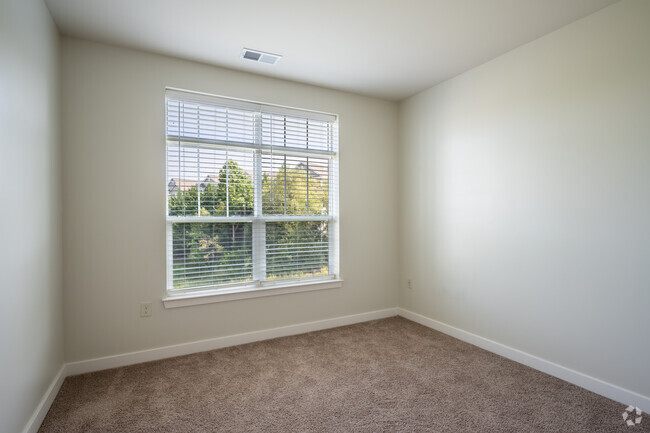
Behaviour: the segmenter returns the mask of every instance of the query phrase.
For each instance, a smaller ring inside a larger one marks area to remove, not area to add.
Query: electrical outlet
[[[413,289],[413,282],[412,278],[408,278],[407,281],[407,288],[409,289]]]
[[[143,317],[151,317],[152,315],[152,303],[150,302],[142,302],[140,305],[140,316]]]

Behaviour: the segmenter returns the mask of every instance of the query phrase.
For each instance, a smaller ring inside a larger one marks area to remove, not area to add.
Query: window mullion
[[[261,149],[262,139],[262,118],[261,113],[255,113],[255,140],[257,147],[254,154],[254,212],[253,231],[252,235],[253,239],[253,279],[261,282],[266,279],[266,250],[265,240],[266,236],[265,223],[262,217],[263,212],[262,191],[262,153]]]

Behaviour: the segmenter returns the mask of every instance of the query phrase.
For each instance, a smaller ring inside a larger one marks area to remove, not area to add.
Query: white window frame
[[[240,106],[248,108],[257,107],[256,128],[257,132],[254,162],[254,212],[252,216],[235,217],[203,216],[170,216],[168,211],[169,197],[167,168],[165,172],[166,268],[167,281],[163,301],[165,308],[169,308],[293,293],[342,287],[343,281],[340,275],[339,252],[339,206],[338,161],[339,157],[338,144],[338,116],[333,114],[251,101],[172,88],[167,88],[165,94],[165,153],[167,154],[167,144],[170,140],[167,134],[167,98],[180,99],[195,103],[219,104],[227,101],[228,105],[234,107]],[[309,156],[326,155],[330,160],[328,185],[329,205],[328,215],[262,215],[262,155],[267,147],[262,145],[260,123],[261,112],[266,108],[271,108],[274,114],[280,114],[335,118],[333,132],[333,150],[329,152],[314,150],[306,150],[302,153]],[[227,284],[204,288],[180,289],[170,289],[173,284],[172,248],[170,248],[170,240],[172,236],[172,223],[177,222],[252,222],[253,250],[253,283]],[[328,262],[329,276],[276,281],[264,281],[266,277],[265,226],[266,222],[282,221],[328,221],[329,255]],[[167,167],[167,156],[164,161]]]

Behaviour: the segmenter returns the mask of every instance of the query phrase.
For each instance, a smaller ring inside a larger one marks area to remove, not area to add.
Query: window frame
[[[165,120],[164,124],[165,144],[165,228],[166,284],[163,302],[166,308],[178,307],[208,303],[343,287],[343,281],[340,276],[339,245],[339,186],[338,166],[339,162],[338,135],[339,116],[334,114],[203,93],[167,87],[165,91]],[[255,143],[248,146],[220,144],[221,148],[244,148],[252,152],[254,169],[253,181],[254,213],[248,216],[169,216],[169,175],[168,146],[171,141],[168,134],[168,99],[177,99],[192,103],[228,106],[234,108],[255,109]],[[298,154],[328,159],[328,215],[264,215],[262,211],[262,163],[264,155],[288,152],[282,148],[263,144],[261,136],[262,117],[265,113],[264,108],[271,109],[273,115],[318,118],[334,118],[331,145],[331,150],[325,151],[306,149]],[[179,289],[173,289],[173,249],[170,245],[173,238],[172,227],[175,222],[191,223],[228,222],[251,222],[252,250],[252,282],[236,283]],[[271,281],[266,281],[266,223],[278,221],[328,221],[328,275],[312,277]]]

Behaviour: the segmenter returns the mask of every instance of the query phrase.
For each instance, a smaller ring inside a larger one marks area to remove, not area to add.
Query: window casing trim
[[[320,278],[275,282],[267,282],[247,285],[247,286],[238,285],[227,288],[223,288],[203,290],[194,290],[169,294],[162,299],[165,309],[197,305],[231,301],[245,299],[312,291],[339,288],[343,287],[343,280],[335,277],[325,278]]]

